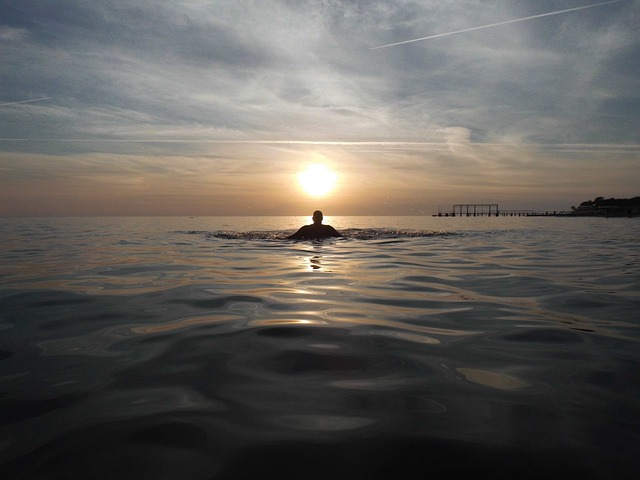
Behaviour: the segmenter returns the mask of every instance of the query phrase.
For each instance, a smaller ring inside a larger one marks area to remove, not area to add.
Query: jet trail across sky
[[[42,98],[27,100],[12,102],[4,103],[0,103],[0,107],[13,105],[27,103],[41,101],[51,99],[54,97],[44,97]]]
[[[499,22],[455,31],[428,36],[379,46],[372,47],[371,50],[386,48],[394,46],[416,42],[468,32],[478,30],[490,28],[513,23],[519,22],[555,15],[581,10],[607,5],[617,3],[625,0],[613,0],[605,2],[567,9],[550,12],[531,16]]]

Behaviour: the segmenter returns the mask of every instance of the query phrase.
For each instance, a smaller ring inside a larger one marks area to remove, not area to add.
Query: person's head
[[[312,217],[313,221],[313,222],[317,224],[322,223],[323,217],[323,215],[321,211],[317,210],[315,211],[314,212]]]

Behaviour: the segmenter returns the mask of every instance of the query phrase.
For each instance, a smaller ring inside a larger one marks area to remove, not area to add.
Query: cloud
[[[568,56],[554,44],[542,44],[525,29],[473,34],[421,48],[411,47],[395,53],[368,52],[367,42],[383,34],[413,31],[458,23],[505,16],[509,13],[472,4],[465,14],[458,2],[436,5],[407,2],[382,5],[371,2],[263,2],[251,9],[248,2],[184,2],[177,4],[106,2],[94,5],[70,1],[56,13],[32,2],[8,16],[14,20],[48,14],[46,30],[33,20],[28,47],[14,51],[37,69],[28,82],[30,89],[56,97],[62,105],[89,112],[133,110],[121,118],[121,130],[153,130],[164,135],[183,125],[183,133],[205,124],[222,132],[238,132],[261,137],[380,139],[390,135],[416,138],[418,132],[462,123],[488,142],[513,131],[517,121],[525,136],[531,128],[551,142],[555,131],[536,119],[552,116],[570,121],[572,108],[588,100],[594,74],[616,44],[607,40],[606,22],[596,30],[573,31],[575,37],[564,36],[571,43],[582,42],[581,54]],[[17,69],[7,82],[10,89],[20,88],[19,79],[30,75]],[[142,129],[134,112],[144,113],[149,120]],[[582,78],[583,86],[575,90],[574,78]],[[597,120],[597,105],[588,112]],[[596,43],[598,55],[588,54]],[[83,120],[70,128],[87,124]],[[608,88],[599,86],[603,96]],[[559,101],[567,106],[559,110]],[[491,116],[491,123],[481,118]]]
[[[6,26],[0,26],[0,42],[20,42],[26,40],[28,37],[28,31],[23,28],[17,28]]]

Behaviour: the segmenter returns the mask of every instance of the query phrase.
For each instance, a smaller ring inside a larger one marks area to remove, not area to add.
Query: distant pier
[[[498,204],[454,204],[450,212],[440,213],[432,216],[445,217],[454,217],[458,216],[465,217],[518,216],[564,216],[571,215],[571,212],[557,211],[515,210],[501,210]]]

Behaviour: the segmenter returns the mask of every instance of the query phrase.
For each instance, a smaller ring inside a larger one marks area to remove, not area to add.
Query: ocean
[[[324,217],[345,236],[321,241],[291,241],[284,238],[310,219],[305,217],[59,218],[0,219],[0,477],[4,479],[333,479],[536,478],[639,479],[640,463],[640,218],[472,217],[399,217]]]

